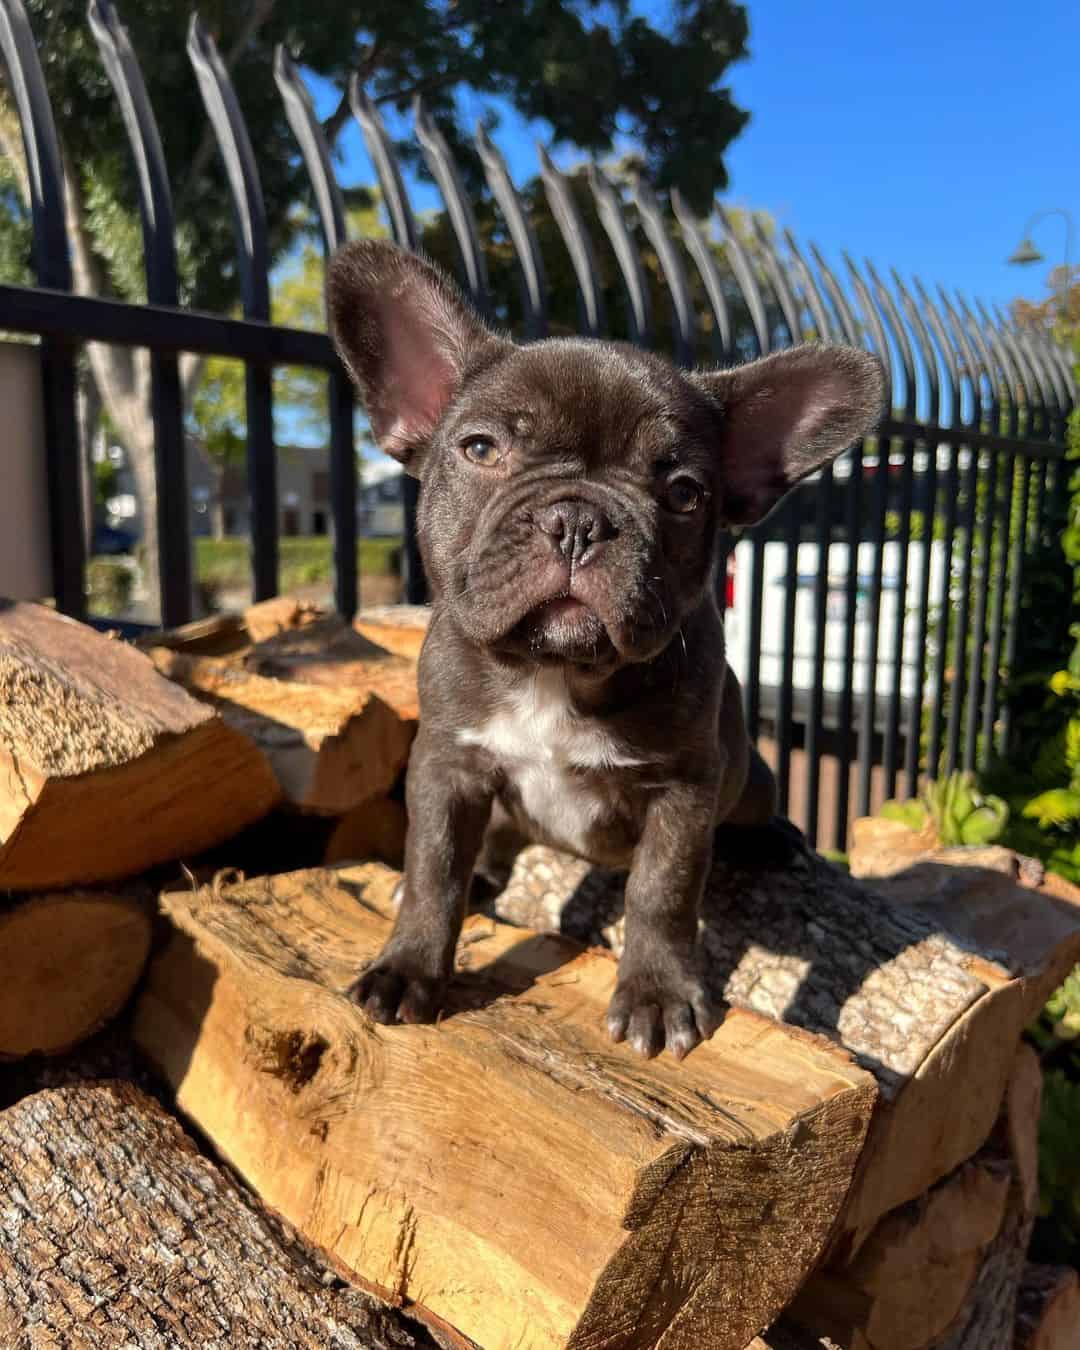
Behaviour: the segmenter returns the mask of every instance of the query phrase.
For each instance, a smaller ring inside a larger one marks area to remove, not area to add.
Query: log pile
[[[30,605],[0,605],[0,1059],[20,1061],[0,1088],[0,1292],[0,1345],[476,1346],[594,1350],[1059,1350],[1080,1345],[1080,1288],[1074,1271],[1025,1263],[1038,1197],[1039,1064],[1022,1031],[1080,954],[1080,892],[1003,849],[947,850],[884,822],[859,822],[849,877],[815,856],[789,828],[719,837],[703,920],[714,996],[728,1008],[718,1033],[684,1062],[645,1061],[607,1040],[602,1019],[622,941],[622,877],[538,846],[519,854],[506,886],[466,922],[448,1009],[435,1027],[374,1027],[347,994],[389,931],[405,838],[401,779],[417,720],[416,665],[427,612],[400,607],[360,614],[351,626],[288,597],[128,645]],[[123,1048],[86,1073],[73,1047],[127,1007],[111,1034]],[[204,1157],[181,1118],[231,1171]]]

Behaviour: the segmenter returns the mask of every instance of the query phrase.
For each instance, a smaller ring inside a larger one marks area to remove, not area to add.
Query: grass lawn
[[[217,588],[242,587],[250,578],[250,548],[247,538],[212,539],[199,537],[194,542],[195,577],[201,582]],[[331,581],[333,575],[331,539],[327,536],[287,537],[279,539],[280,557],[280,584],[283,593],[300,586],[313,585]],[[361,575],[398,575],[400,568],[401,540],[391,539],[364,539],[358,542],[357,555]]]

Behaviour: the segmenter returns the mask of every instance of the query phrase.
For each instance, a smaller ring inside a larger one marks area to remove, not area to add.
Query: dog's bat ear
[[[365,240],[348,243],[333,256],[327,273],[327,309],[331,335],[364,400],[375,439],[382,449],[415,471],[415,452],[423,447],[452,400],[470,363],[480,358],[485,349],[502,342],[473,311],[455,284],[436,266],[385,241]]]
[[[865,351],[839,346],[805,346],[788,349],[741,367],[691,376],[693,383],[713,400],[721,417],[719,478],[721,493],[720,515],[725,524],[742,525],[761,520],[791,488],[869,432],[881,417],[884,393],[883,369],[878,359]]]

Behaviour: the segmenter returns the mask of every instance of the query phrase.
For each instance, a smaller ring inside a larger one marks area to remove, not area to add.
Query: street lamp
[[[1069,288],[1071,279],[1071,260],[1074,225],[1072,214],[1063,208],[1050,208],[1033,215],[1025,226],[1020,243],[1006,261],[1011,265],[1027,265],[1046,261],[1044,255],[1035,244],[1032,238],[1033,227],[1047,217],[1053,215],[1062,217],[1065,227],[1065,238],[1064,261],[1061,288],[1061,309],[1063,314],[1067,313]]]

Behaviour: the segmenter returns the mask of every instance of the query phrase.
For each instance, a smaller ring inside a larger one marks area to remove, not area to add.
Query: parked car
[[[137,542],[136,536],[129,531],[102,523],[94,526],[91,553],[96,556],[120,556],[133,553]]]
[[[906,584],[901,584],[899,543],[889,540],[882,545],[882,585],[876,650],[871,647],[873,616],[872,602],[876,552],[873,544],[860,543],[855,550],[856,584],[854,662],[852,685],[856,710],[861,706],[872,680],[876,697],[875,724],[882,727],[886,705],[896,685],[896,627],[898,606],[903,605],[899,697],[906,715],[917,692],[920,664],[924,669],[923,700],[933,698],[934,685],[925,650],[919,645],[919,616],[924,570],[929,566],[931,621],[943,590],[945,548],[941,541],[911,540],[908,550]],[[796,552],[794,655],[792,667],[793,711],[796,722],[804,721],[816,675],[816,591],[822,566],[827,566],[824,657],[821,673],[826,725],[835,724],[836,709],[845,684],[847,637],[847,587],[851,556],[847,542],[832,542],[824,561],[816,542],[799,542]],[[761,639],[756,668],[761,687],[761,711],[767,718],[774,712],[782,680],[788,550],[783,540],[766,540],[763,551]],[[729,661],[745,687],[755,663],[750,649],[752,594],[754,585],[753,542],[741,540],[729,559],[725,627]]]

